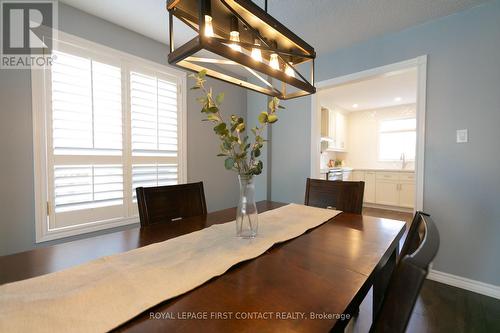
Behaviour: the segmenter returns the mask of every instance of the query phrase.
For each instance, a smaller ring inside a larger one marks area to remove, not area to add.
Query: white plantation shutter
[[[37,242],[138,222],[137,205],[135,189],[140,186],[157,186],[177,184],[185,180],[185,143],[182,138],[184,122],[184,101],[181,97],[181,87],[185,90],[185,74],[163,66],[67,35],[61,32],[59,36],[64,38],[55,44],[53,63],[42,71],[32,71],[34,135],[35,139],[35,166],[36,236]]]
[[[132,193],[133,201],[136,202],[136,187],[148,187],[178,184],[178,89],[176,81],[162,78],[156,73],[142,73],[138,71],[131,71],[130,76],[131,131],[132,157]]]
[[[56,58],[52,67],[52,106],[53,184],[53,214],[50,228],[57,228],[113,218],[123,217],[123,192],[124,184],[122,158],[122,130],[123,124],[121,86],[121,69],[92,59],[61,52],[55,52]],[[113,209],[114,213],[110,215],[110,211],[101,208],[118,205]],[[94,210],[90,215],[88,210]]]

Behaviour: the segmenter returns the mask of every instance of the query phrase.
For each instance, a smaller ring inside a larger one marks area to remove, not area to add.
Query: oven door
[[[337,181],[342,181],[343,179],[343,175],[342,171],[330,171],[328,174],[328,180]]]

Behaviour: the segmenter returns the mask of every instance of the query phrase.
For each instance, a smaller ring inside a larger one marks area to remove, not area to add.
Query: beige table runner
[[[235,264],[259,256],[275,244],[294,238],[334,217],[341,212],[293,204],[259,214],[259,234],[257,238],[250,240],[235,238],[235,222],[220,224],[159,243],[154,244],[123,253],[101,258],[66,270],[0,286],[0,332],[100,332],[107,331],[116,327],[155,305],[193,289],[214,277],[222,274]]]

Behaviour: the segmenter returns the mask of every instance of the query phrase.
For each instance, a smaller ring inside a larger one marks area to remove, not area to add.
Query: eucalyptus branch
[[[242,136],[246,129],[246,125],[244,119],[234,114],[230,116],[229,122],[225,122],[221,112],[220,108],[224,99],[224,94],[220,93],[214,98],[212,88],[205,88],[206,76],[206,70],[190,76],[196,80],[195,85],[190,89],[200,89],[203,95],[197,99],[202,106],[201,112],[206,115],[205,121],[209,121],[215,124],[214,131],[219,137],[221,141],[220,148],[222,152],[217,155],[225,157],[224,165],[226,169],[237,171],[240,175],[251,176],[261,174],[263,166],[262,160],[257,160],[261,153],[261,149],[266,141],[262,136],[264,129],[278,120],[276,113],[277,109],[283,107],[279,105],[279,101],[276,97],[270,101],[268,106],[269,112],[264,111],[259,114],[258,120],[260,124],[251,129],[254,136],[254,143],[249,143],[249,135]]]

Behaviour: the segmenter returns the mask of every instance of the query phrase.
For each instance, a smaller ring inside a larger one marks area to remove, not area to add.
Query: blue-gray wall
[[[248,91],[247,98],[247,125],[249,129],[261,124],[258,123],[258,116],[262,111],[266,111],[268,100],[267,96],[253,91]],[[269,171],[269,166],[267,156],[268,151],[267,148],[267,142],[261,152],[261,159],[264,165],[264,168],[262,174],[255,177],[256,200],[266,200],[267,196],[268,183],[267,180],[267,174]],[[263,132],[263,137],[267,140],[267,129]],[[251,132],[248,133],[253,142],[253,136]],[[258,83],[251,79],[250,82]]]
[[[434,269],[448,273],[500,286],[500,158],[498,146],[500,142],[500,32],[500,1],[497,0],[466,11],[396,33],[383,36],[328,55],[320,55],[317,60],[316,77],[320,81],[428,54],[427,98],[425,160],[424,210],[432,215],[438,226],[441,236],[441,247],[434,264]],[[273,200],[289,202],[303,202],[305,178],[310,174],[310,98],[302,98],[285,103],[288,108],[273,131]],[[462,128],[469,128],[469,144],[455,144],[455,131]]]
[[[31,79],[29,70],[0,70],[0,183],[2,188],[0,192],[0,256],[31,249],[36,246],[35,241],[32,126]],[[216,138],[210,125],[201,121],[201,115],[195,99],[196,92],[188,91],[187,118],[188,181],[203,181],[205,186],[205,194],[209,211],[236,206],[238,198],[238,185],[236,175],[224,169],[222,160],[216,157],[219,148]],[[59,30],[125,52],[166,65],[168,46],[61,3],[59,3]],[[234,113],[246,117],[246,91],[238,87],[209,79],[209,83],[216,91],[225,91],[224,111]],[[93,236],[99,233],[116,231],[116,229],[50,242],[37,245],[42,246],[73,239]]]

